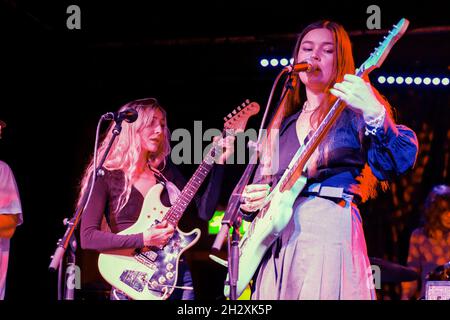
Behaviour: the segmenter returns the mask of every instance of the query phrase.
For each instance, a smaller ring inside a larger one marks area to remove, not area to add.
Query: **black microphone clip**
[[[130,108],[120,112],[109,112],[103,115],[102,114],[102,119],[105,120],[113,120],[119,123],[123,121],[124,120],[129,123],[135,122],[136,121],[138,117],[138,112],[134,109]]]

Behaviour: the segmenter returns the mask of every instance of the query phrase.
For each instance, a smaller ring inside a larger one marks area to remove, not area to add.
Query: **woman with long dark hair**
[[[294,63],[310,60],[314,68],[312,72],[302,72],[294,79],[293,90],[289,91],[281,110],[279,118],[273,120],[273,129],[279,129],[279,146],[267,148],[272,154],[265,155],[265,161],[260,167],[252,184],[246,187],[241,208],[246,219],[251,219],[263,204],[269,189],[276,184],[299,148],[308,141],[336,100],[340,98],[346,107],[325,138],[312,155],[307,165],[308,183],[293,205],[293,214],[291,220],[267,252],[254,278],[252,299],[375,299],[371,268],[368,258],[361,218],[357,205],[375,195],[378,182],[387,180],[408,170],[414,165],[418,148],[416,135],[408,128],[394,123],[389,105],[367,81],[354,75],[355,69],[349,36],[340,24],[328,21],[319,21],[306,27],[299,36],[293,55]]]

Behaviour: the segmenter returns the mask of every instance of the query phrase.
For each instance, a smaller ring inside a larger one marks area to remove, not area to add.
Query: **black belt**
[[[304,188],[300,194],[300,196],[306,197],[313,196],[321,197],[332,201],[337,203],[343,200],[353,202],[353,195],[345,193],[343,187],[338,187],[324,186],[319,183],[314,183]]]

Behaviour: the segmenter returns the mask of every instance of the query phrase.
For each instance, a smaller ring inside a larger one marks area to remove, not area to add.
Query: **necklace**
[[[302,112],[309,113],[314,111],[319,108],[317,107],[319,106],[312,108],[311,108],[308,101],[305,101],[305,102],[302,108]]]

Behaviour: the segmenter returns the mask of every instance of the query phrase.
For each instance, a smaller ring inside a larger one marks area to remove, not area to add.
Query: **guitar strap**
[[[159,183],[161,183],[166,189],[168,193],[169,197],[170,204],[173,205],[178,197],[181,193],[181,192],[175,184],[170,181],[158,170],[150,166],[149,165],[150,170],[152,170],[155,176]]]

